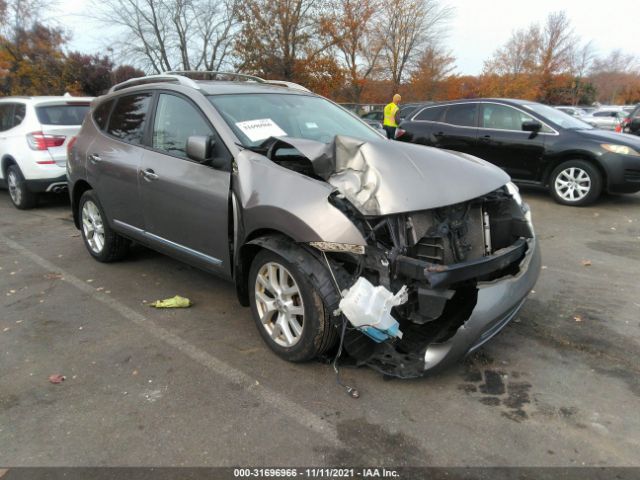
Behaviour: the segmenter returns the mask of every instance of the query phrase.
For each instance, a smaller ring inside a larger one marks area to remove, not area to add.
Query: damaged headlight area
[[[344,348],[357,364],[367,365],[388,375],[406,378],[423,375],[425,370],[425,354],[430,345],[448,342],[470,317],[478,301],[478,286],[484,282],[492,282],[517,275],[524,258],[529,251],[534,234],[528,214],[529,210],[513,186],[506,185],[490,193],[467,202],[429,210],[378,217],[366,217],[359,214],[339,192],[331,197],[331,202],[352,218],[368,242],[365,255],[356,257],[338,254],[331,254],[332,261],[352,274],[352,285],[342,292],[341,310],[353,328],[346,330]]]

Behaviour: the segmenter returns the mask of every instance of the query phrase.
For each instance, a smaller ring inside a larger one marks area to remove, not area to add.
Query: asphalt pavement
[[[410,381],[388,380],[370,369],[343,369],[343,378],[358,389],[362,397],[353,400],[337,385],[331,366],[319,363],[289,364],[270,352],[256,331],[249,309],[239,306],[231,284],[139,246],[124,261],[108,265],[96,263],[86,252],[64,197],[51,197],[32,211],[17,211],[3,190],[0,194],[0,466],[227,466],[250,465],[293,466],[325,465],[464,466],[640,466],[640,286],[640,195],[606,197],[589,209],[558,206],[544,192],[524,191],[524,199],[530,203],[543,254],[543,271],[519,318],[467,361],[438,376]],[[146,304],[178,294],[191,298],[194,304],[190,309],[156,310]],[[67,378],[58,385],[48,380],[53,373]]]

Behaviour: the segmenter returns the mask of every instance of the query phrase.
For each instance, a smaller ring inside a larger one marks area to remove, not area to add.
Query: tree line
[[[181,70],[228,70],[301,83],[317,93],[348,103],[385,103],[393,92],[400,92],[406,100],[438,100],[487,96],[525,98],[553,104],[629,103],[640,102],[640,68],[635,57],[618,50],[599,58],[592,43],[579,38],[565,12],[552,12],[543,24],[533,24],[518,30],[484,62],[482,73],[475,76],[458,74],[455,57],[446,44],[446,33],[455,12],[441,0],[93,0],[90,17],[118,34],[109,44],[115,59],[105,56],[81,54],[64,50],[69,39],[62,28],[46,23],[37,16],[39,0],[0,0],[0,88],[3,94],[83,93],[94,96],[116,82],[146,73]]]
[[[43,0],[0,0],[0,95],[61,95],[65,93],[94,96],[101,94],[113,84],[135,77],[145,75],[142,70],[127,64],[116,65],[108,56],[95,54],[89,55],[74,51],[67,51],[65,47],[70,38],[63,28],[53,25],[48,25],[40,16],[46,4]]]

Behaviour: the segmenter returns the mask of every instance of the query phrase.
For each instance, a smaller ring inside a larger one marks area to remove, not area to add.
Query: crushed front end
[[[363,276],[371,285],[383,287],[392,295],[406,289],[406,297],[392,307],[391,314],[398,324],[399,335],[373,335],[358,324],[358,318],[348,318],[353,327],[345,331],[344,349],[357,365],[367,365],[387,375],[405,378],[421,376],[428,371],[434,371],[459,360],[495,335],[516,315],[537,279],[540,268],[540,257],[528,207],[521,199],[515,186],[508,184],[487,194],[462,203],[422,211],[382,216],[363,216],[344,195],[336,191],[329,200],[353,220],[367,241],[367,245],[360,253],[337,252],[327,253],[336,266],[348,272],[352,280],[343,295]]]
[[[331,185],[333,189],[328,198],[334,217],[347,218],[362,237],[354,244],[353,236],[342,236],[339,228],[309,245],[321,251],[342,296],[336,327],[344,327],[344,349],[357,365],[367,365],[388,375],[406,378],[420,376],[455,362],[488,340],[514,318],[537,279],[540,268],[540,256],[528,207],[521,199],[517,189],[502,170],[478,158],[469,155],[411,144],[385,140],[365,142],[354,138],[337,136],[330,145],[296,138],[271,138],[261,148],[267,158],[282,167]],[[318,231],[329,223],[331,216],[316,217]]]

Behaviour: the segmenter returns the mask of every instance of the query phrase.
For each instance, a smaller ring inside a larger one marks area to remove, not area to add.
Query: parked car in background
[[[377,110],[360,115],[365,122],[371,126],[384,132],[383,126],[384,114],[383,110]],[[403,119],[417,108],[434,103],[432,102],[422,102],[418,103],[401,104],[398,114],[399,121],[403,120]]]
[[[620,125],[627,114],[621,107],[611,107],[607,108],[602,108],[580,118],[582,120],[597,128],[605,130],[615,130]]]
[[[38,194],[42,192],[59,192],[67,188],[66,168],[67,146],[72,137],[77,134],[93,98],[64,96],[53,97],[8,97],[0,99],[0,182],[9,192],[12,203],[19,209],[27,209],[36,206]]]
[[[366,113],[361,115],[361,118],[366,121],[374,121],[379,123],[382,124],[384,117],[384,112],[381,110],[374,110],[374,111]]]
[[[136,79],[114,86],[109,94],[97,99],[71,150],[68,163],[73,218],[89,254],[101,263],[121,259],[133,240],[233,281],[241,303],[250,306],[256,326],[268,347],[288,361],[306,361],[323,354],[335,355],[338,341],[355,362],[396,377],[415,377],[453,363],[489,340],[517,315],[540,272],[540,256],[529,209],[505,173],[491,164],[460,154],[390,141],[329,100],[292,86],[284,88],[254,76],[252,82],[197,81],[175,74]]]
[[[555,108],[563,112],[575,117],[581,117],[587,114],[583,109],[577,107],[569,106],[556,106]]]
[[[634,107],[622,121],[620,125],[615,131],[626,133],[630,133],[638,135],[637,129],[634,128],[632,132],[631,124],[633,121],[640,118],[640,103]]]
[[[637,118],[632,119],[626,128],[625,133],[628,133],[633,135],[640,136],[640,117],[635,117]]]
[[[413,103],[401,104],[400,109],[398,116],[399,120],[403,120],[409,116],[413,112],[418,108],[435,103],[431,101],[426,101],[424,102],[417,102]]]
[[[477,99],[448,102],[423,108],[413,113],[411,117],[401,123],[396,133],[396,139],[470,154],[490,162],[502,168],[518,183],[547,187],[557,202],[567,205],[586,205],[595,201],[603,191],[614,193],[632,193],[640,191],[640,139],[596,129],[579,119],[568,115],[552,107],[523,100],[491,99]]]

